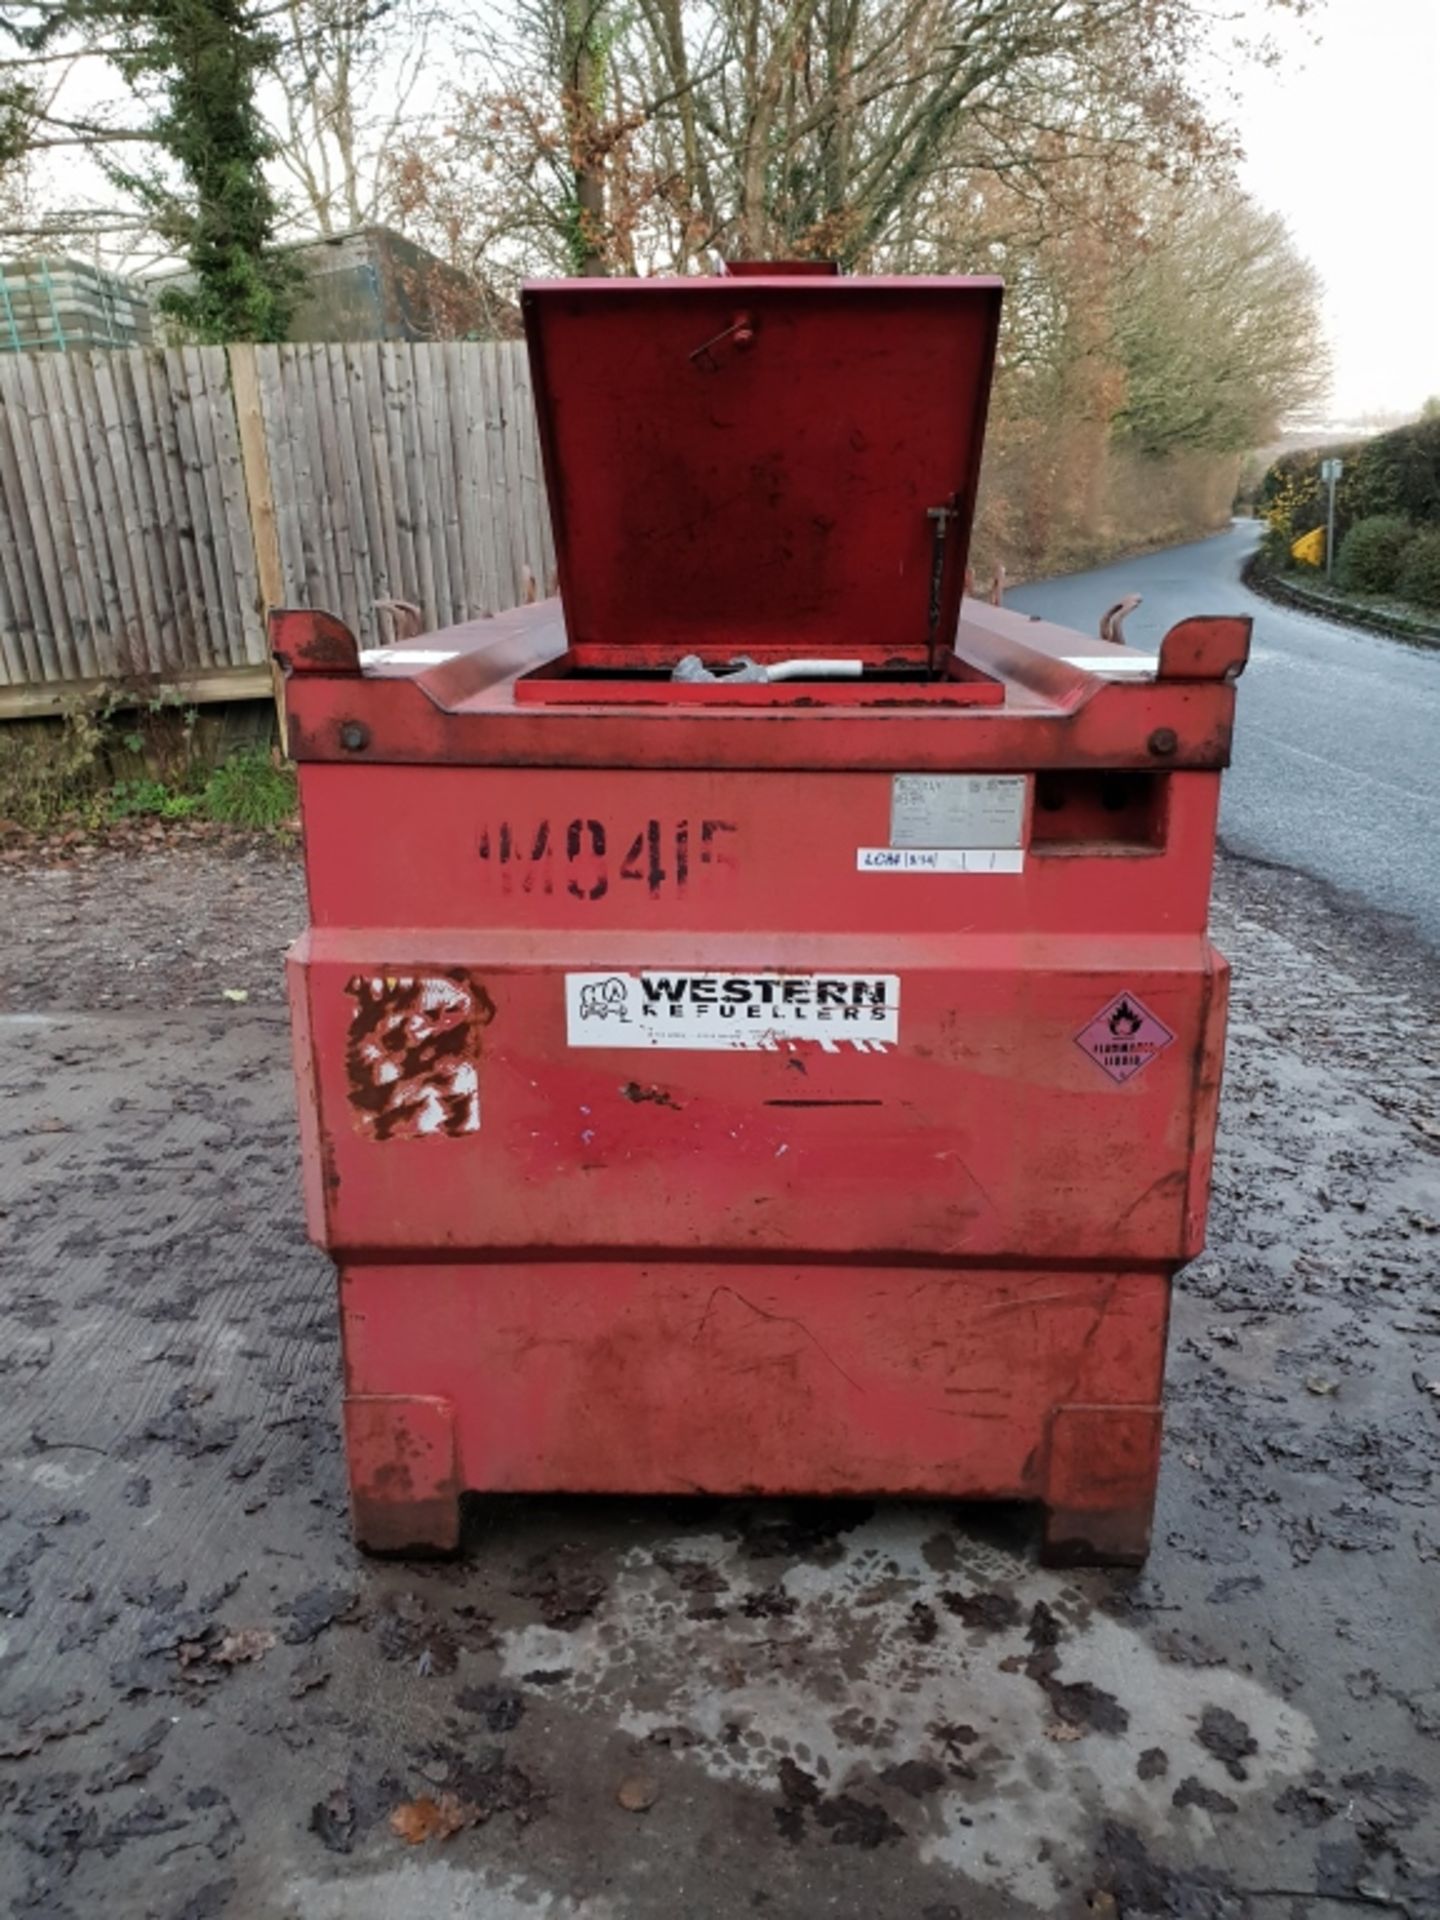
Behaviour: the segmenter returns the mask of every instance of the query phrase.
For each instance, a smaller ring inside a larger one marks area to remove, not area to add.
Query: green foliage
[[[1422,528],[1440,526],[1440,417],[1440,413],[1366,441],[1304,450],[1281,457],[1266,472],[1257,492],[1257,509],[1275,532],[1292,539],[1325,519],[1325,491],[1318,476],[1321,460],[1332,455],[1342,459],[1343,471],[1336,492],[1336,532],[1340,541],[1359,520],[1375,517],[1400,517]]]
[[[1263,476],[1256,493],[1256,510],[1269,529],[1266,540],[1267,557],[1281,566],[1290,564],[1289,544],[1310,527],[1325,521],[1324,490],[1318,477],[1322,450],[1308,449],[1276,459]]]
[[[1336,563],[1336,579],[1341,588],[1353,592],[1387,594],[1395,592],[1402,559],[1415,531],[1410,522],[1397,516],[1377,515],[1356,521],[1340,545]]]
[[[1270,525],[1262,538],[1260,551],[1267,566],[1272,569],[1284,569],[1292,564],[1291,547],[1291,538],[1285,527]]]
[[[142,817],[153,817],[169,820],[189,818],[197,812],[200,803],[197,795],[176,790],[159,778],[117,780],[105,797],[105,818],[110,821]]]
[[[1265,557],[1272,566],[1283,568],[1293,565],[1291,550],[1292,542],[1315,525],[1323,523],[1325,516],[1317,457],[1308,453],[1296,456],[1288,456],[1274,463],[1264,476],[1257,493],[1257,514],[1266,521],[1267,531],[1263,544]]]
[[[297,810],[296,776],[290,768],[277,765],[271,752],[259,748],[238,752],[210,773],[198,803],[208,819],[252,830],[274,830],[282,826]]]
[[[105,795],[104,818],[113,821],[142,817],[175,820],[198,818],[253,831],[272,831],[283,825],[296,811],[297,799],[294,771],[276,765],[271,752],[260,747],[239,751],[206,773],[196,768],[180,779],[150,776],[116,780]]]
[[[1434,416],[1377,437],[1359,449],[1353,486],[1355,513],[1398,513],[1423,526],[1440,526],[1440,416]]]
[[[1397,592],[1402,599],[1428,610],[1440,610],[1440,528],[1420,532],[1411,541],[1404,554],[1397,581]]]
[[[93,825],[99,814],[106,773],[103,755],[105,732],[103,723],[87,705],[67,707],[59,722],[9,722],[0,728],[0,820],[29,829],[49,828],[70,817]]]
[[[146,819],[173,822],[201,819],[252,831],[274,831],[291,819],[297,808],[295,776],[266,747],[246,746],[215,765],[196,739],[197,711],[162,693],[135,709],[120,709],[118,695],[70,706],[58,721],[14,722],[0,729],[0,821],[38,832],[66,825],[88,831],[123,822]]]
[[[25,158],[29,147],[34,121],[41,108],[40,97],[35,87],[21,79],[7,78],[0,85],[0,168],[8,168]]]
[[[256,107],[256,83],[276,61],[279,47],[250,0],[74,0],[56,13],[115,40],[120,49],[115,61],[132,88],[159,96],[150,130],[157,148],[175,164],[185,184],[180,195],[157,173],[126,169],[100,151],[98,156],[116,185],[140,198],[166,240],[184,253],[195,280],[191,288],[162,293],[159,306],[199,342],[282,340],[299,295],[301,272],[273,243],[279,208],[262,170],[273,149]]]

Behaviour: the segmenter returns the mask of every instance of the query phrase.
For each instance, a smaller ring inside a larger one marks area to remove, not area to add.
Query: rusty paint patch
[[[276,609],[270,613],[268,623],[270,645],[275,656],[290,673],[319,672],[358,674],[360,670],[358,641],[344,622],[326,612],[307,609]]]
[[[494,1006],[483,989],[459,969],[442,975],[392,974],[351,977],[345,989],[354,999],[346,1056],[349,1098],[360,1131],[376,1141],[474,1133],[480,1128],[479,1060],[481,1031],[494,1016]]]
[[[680,1104],[667,1089],[654,1085],[644,1085],[633,1080],[623,1084],[619,1090],[623,1098],[635,1104],[648,1103],[681,1112]]]

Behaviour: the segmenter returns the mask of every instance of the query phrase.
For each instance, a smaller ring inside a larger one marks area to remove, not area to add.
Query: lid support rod
[[[927,509],[927,518],[932,522],[932,552],[928,620],[928,674],[931,679],[940,678],[940,621],[946,548],[951,521],[958,516],[956,497],[952,495],[949,502]]]

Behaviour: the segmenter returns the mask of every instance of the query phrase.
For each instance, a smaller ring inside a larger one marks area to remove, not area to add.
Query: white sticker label
[[[1158,663],[1154,656],[1117,653],[1106,655],[1086,655],[1064,656],[1064,664],[1109,678],[1154,679]]]
[[[989,850],[1022,847],[1027,779],[1022,775],[896,774],[892,781],[890,842],[893,847],[929,850],[948,848]]]
[[[857,870],[867,872],[954,874],[1017,874],[1023,871],[1024,853],[1021,849],[889,848],[862,848],[857,850]]]
[[[458,650],[420,649],[389,646],[361,650],[359,657],[362,668],[391,665],[427,667],[445,663],[459,656]]]
[[[696,1050],[773,1050],[810,1042],[831,1053],[847,1046],[861,1052],[882,1051],[898,1043],[899,976],[810,973],[655,972],[595,972],[566,974],[567,1037],[570,1047],[649,1048]]]

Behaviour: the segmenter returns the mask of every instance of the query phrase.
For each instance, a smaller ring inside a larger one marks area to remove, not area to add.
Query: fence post
[[[236,411],[247,507],[255,550],[263,626],[268,630],[268,613],[285,602],[285,588],[256,360],[257,347],[249,343],[236,343],[227,348],[231,387]],[[283,673],[271,655],[270,660],[276,714],[282,751],[288,750]]]

